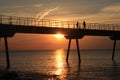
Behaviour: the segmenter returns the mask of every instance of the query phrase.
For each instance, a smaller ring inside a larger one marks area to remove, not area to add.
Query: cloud
[[[82,14],[78,14],[72,16],[75,17],[79,19],[81,21],[85,20],[89,23],[99,23],[112,24],[120,24],[120,5],[118,4],[113,4],[115,5],[111,5],[101,8],[103,9],[100,9],[98,13],[94,14],[88,14],[86,15]]]
[[[102,12],[102,13],[91,15],[80,17],[79,21],[80,20],[81,21],[86,20],[86,22],[91,23],[98,23],[111,24],[120,24],[120,18],[119,17],[120,13],[119,15],[115,14],[113,14]]]
[[[40,7],[44,5],[42,4],[35,4],[32,6],[36,7]]]
[[[58,9],[59,7],[58,5],[57,7],[50,9],[46,11],[46,10],[42,12],[38,13],[35,19],[35,20],[42,19],[46,16],[48,15],[52,12]]]

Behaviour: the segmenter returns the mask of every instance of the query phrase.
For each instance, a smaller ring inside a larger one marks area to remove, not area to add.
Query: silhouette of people
[[[79,28],[79,22],[77,22],[76,25],[77,28]]]
[[[83,29],[86,29],[86,23],[87,22],[83,21]]]

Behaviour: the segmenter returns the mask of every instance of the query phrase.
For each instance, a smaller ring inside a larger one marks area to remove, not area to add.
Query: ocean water
[[[112,54],[112,50],[82,50],[81,53],[81,63],[79,63],[77,53],[77,51],[73,50],[70,51],[69,60],[69,62],[66,62],[66,52],[68,51],[63,50],[59,49],[61,50],[53,50],[29,51],[10,51],[10,57],[11,65],[10,72],[5,74],[4,70],[6,67],[6,63],[5,52],[3,51],[0,52],[0,80],[120,80],[120,52],[118,49],[116,52],[115,57],[115,61],[112,61],[111,58]],[[4,72],[4,76],[3,74]]]

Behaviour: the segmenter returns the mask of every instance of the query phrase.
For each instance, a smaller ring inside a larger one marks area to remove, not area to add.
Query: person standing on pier
[[[79,22],[77,21],[76,26],[77,30],[79,27]]]
[[[83,21],[83,29],[86,29],[86,23],[87,22]]]

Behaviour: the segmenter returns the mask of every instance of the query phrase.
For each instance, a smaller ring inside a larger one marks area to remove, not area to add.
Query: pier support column
[[[112,55],[112,60],[114,60],[115,49],[116,45],[116,40],[114,40],[113,50]]]
[[[71,39],[69,39],[68,50],[67,51],[66,62],[68,62],[69,53],[70,51]]]
[[[79,45],[78,39],[76,39],[77,50],[78,54],[79,64],[81,62],[81,58],[80,54]]]
[[[7,68],[8,71],[10,67],[10,66],[9,53],[8,46],[7,37],[4,37],[5,42],[5,46],[6,56]]]

